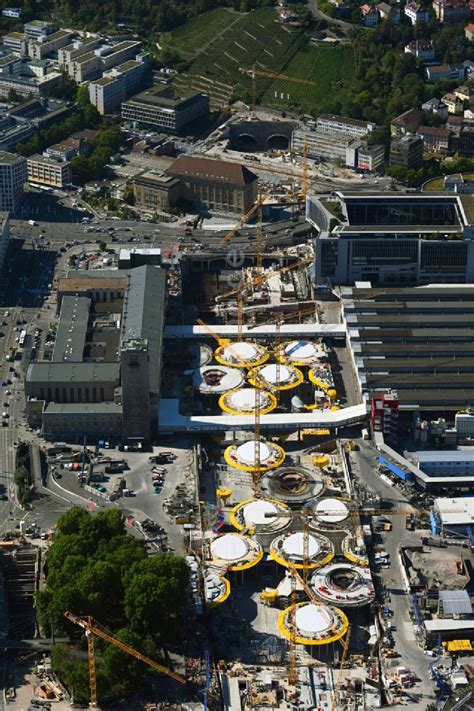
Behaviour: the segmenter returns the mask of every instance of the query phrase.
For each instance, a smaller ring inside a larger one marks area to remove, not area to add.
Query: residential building
[[[140,207],[146,208],[154,212],[162,212],[168,210],[169,207],[175,205],[180,196],[180,182],[178,178],[174,178],[168,175],[157,174],[151,171],[147,171],[134,177],[133,184],[135,204]]]
[[[37,39],[40,37],[52,34],[54,30],[53,25],[47,22],[40,20],[34,20],[23,25],[24,32],[27,37],[33,39]]]
[[[47,157],[53,158],[58,160],[67,161],[76,156],[76,151],[70,146],[59,143],[46,148],[43,154]]]
[[[21,57],[25,55],[27,50],[27,40],[26,36],[22,33],[18,32],[12,32],[8,34],[3,36],[2,41],[3,45],[7,48],[14,54]]]
[[[460,80],[464,80],[466,72],[464,65],[433,65],[425,67],[425,73],[428,81],[433,83],[443,79],[455,81]]]
[[[435,115],[438,115],[441,119],[446,120],[449,114],[447,106],[440,100],[434,97],[427,101],[422,104],[422,110],[427,113],[431,113]]]
[[[91,102],[96,108],[101,115],[114,112],[120,109],[122,102],[124,101],[139,88],[143,81],[145,73],[149,67],[148,55],[138,55],[136,60],[131,60],[114,68],[107,73],[100,79],[90,82],[89,87],[89,97]]]
[[[8,8],[4,8],[2,11],[2,16],[5,17],[9,18],[18,19],[21,17],[21,12],[22,12],[21,8],[14,7],[10,7]]]
[[[458,152],[459,156],[462,157],[470,158],[474,157],[474,127],[468,126],[464,126],[460,131],[459,135]]]
[[[17,155],[5,152],[0,152],[0,210],[16,213],[22,202],[24,193],[24,185],[27,180],[27,175],[26,158]]]
[[[27,159],[28,182],[56,188],[63,188],[72,181],[72,173],[70,165],[67,161],[49,156],[35,154]]]
[[[453,114],[458,115],[463,113],[464,103],[454,92],[449,92],[442,96],[442,101],[447,107],[449,114]]]
[[[440,153],[446,155],[449,149],[449,145],[450,131],[443,127],[420,126],[417,133],[423,140],[424,153]]]
[[[428,10],[416,2],[410,2],[405,5],[404,12],[412,24],[412,25],[421,24],[426,24],[429,20],[429,14]]]
[[[100,132],[88,129],[83,130],[73,134],[69,137],[61,142],[62,145],[75,151],[75,154],[84,157],[88,157],[92,151],[94,141]]]
[[[439,22],[445,24],[453,24],[466,21],[470,18],[471,12],[470,4],[469,0],[432,0],[432,7]]]
[[[424,119],[424,114],[422,110],[416,109],[409,109],[392,120],[390,124],[391,137],[401,137],[411,133],[415,133],[418,128]]]
[[[378,25],[379,19],[378,13],[375,8],[368,4],[365,4],[360,7],[362,21],[366,27],[372,28]]]
[[[390,4],[386,2],[381,2],[375,6],[382,20],[389,20],[392,24],[397,25],[400,23],[400,11],[399,7]]]
[[[181,182],[182,197],[192,200],[199,206],[217,212],[244,214],[254,203],[257,197],[258,187],[258,177],[245,167],[235,163],[188,156],[181,156],[164,172],[172,177],[179,178]]]
[[[359,120],[341,116],[328,114],[321,114],[316,121],[316,128],[330,132],[355,137],[362,137],[376,128],[376,124],[372,122]]]
[[[371,145],[366,142],[361,142],[361,144],[357,150],[357,164],[356,166],[359,170],[369,172],[377,172],[383,168],[385,161],[385,146],[376,144]]]
[[[400,138],[392,140],[390,144],[390,155],[389,162],[390,166],[399,166],[407,168],[415,168],[421,166],[423,158],[423,141],[420,136],[409,135],[405,135]]]
[[[453,90],[454,95],[460,99],[464,104],[471,106],[474,102],[474,92],[472,87],[468,85],[464,85]]]
[[[435,58],[435,48],[432,40],[420,39],[409,41],[409,43],[404,48],[405,53],[411,53],[418,59],[423,62],[432,62]]]
[[[471,42],[474,38],[474,25],[473,23],[469,23],[465,28],[465,37]]]
[[[41,36],[37,40],[28,42],[28,53],[31,58],[39,60],[52,55],[56,54],[59,49],[70,44],[70,40],[74,37],[74,33],[69,31],[59,30],[59,31],[49,35]]]
[[[208,116],[209,110],[209,98],[206,94],[194,93],[185,97],[178,97],[172,86],[155,85],[151,89],[136,95],[122,103],[121,112],[123,120],[140,126],[149,126],[155,129],[172,133],[179,134],[186,125],[197,119]]]
[[[390,193],[346,194],[337,192],[335,196],[340,205],[336,213],[342,215],[336,222],[316,196],[308,197],[306,218],[316,229],[316,250],[315,261],[316,279],[323,281],[329,278],[333,284],[350,285],[359,282],[369,282],[375,285],[410,285],[439,283],[468,284],[474,282],[474,249],[471,195],[451,193],[416,193],[410,194]],[[404,328],[420,328],[423,323],[404,318]],[[466,315],[461,309],[458,313],[459,329],[466,328]],[[420,373],[416,374],[418,387],[422,387]],[[449,322],[452,328],[455,320],[451,313]],[[372,319],[369,315],[366,322],[369,329]],[[430,317],[424,314],[425,323],[429,323]],[[384,389],[391,386],[381,382]],[[365,308],[366,313],[370,314],[371,308]],[[390,316],[387,324],[396,318]]]

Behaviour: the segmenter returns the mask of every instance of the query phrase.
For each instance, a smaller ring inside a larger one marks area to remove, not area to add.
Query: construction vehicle
[[[70,612],[66,611],[64,617],[74,624],[82,628],[85,632],[88,648],[89,678],[91,698],[90,708],[98,710],[97,688],[95,654],[94,643],[94,637],[99,637],[158,671],[168,676],[183,685],[187,683],[186,679],[165,666],[158,663],[142,654],[128,645],[116,639],[94,622],[91,616],[84,618],[77,616]]]

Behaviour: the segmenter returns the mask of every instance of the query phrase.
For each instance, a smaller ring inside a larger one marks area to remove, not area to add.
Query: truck
[[[363,440],[370,440],[370,433],[368,429],[367,428],[363,428],[365,429],[362,429],[362,436]]]
[[[125,472],[126,466],[124,463],[120,462],[121,463],[112,463],[105,466],[105,473],[109,474]]]

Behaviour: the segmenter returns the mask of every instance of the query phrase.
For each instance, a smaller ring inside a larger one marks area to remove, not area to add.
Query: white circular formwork
[[[294,561],[302,561],[304,554],[304,541],[305,537],[303,532],[296,532],[288,536],[283,543],[283,551],[287,559]],[[321,545],[317,538],[310,534],[308,534],[308,555],[310,559],[318,555],[321,550]]]
[[[256,444],[252,439],[237,447],[236,452],[237,460],[247,466],[255,466],[256,462],[256,445],[259,449],[259,458],[261,465],[265,466],[265,465],[269,458],[271,453],[270,447],[265,442],[261,441]]]
[[[266,391],[253,388],[243,388],[226,393],[220,401],[220,406],[224,411],[232,413],[253,414],[257,408],[261,413],[265,413],[275,408],[277,403],[275,397],[270,393]]]
[[[213,566],[219,568],[224,567],[234,571],[244,570],[252,567],[258,563],[263,557],[263,552],[259,543],[255,540],[236,533],[227,533],[217,537],[210,543],[210,552]]]
[[[283,345],[279,352],[279,359],[286,363],[303,366],[308,365],[312,365],[318,362],[321,358],[325,357],[326,353],[323,350],[319,349],[317,344],[313,342],[304,340],[297,341],[291,341]]]
[[[349,517],[349,509],[345,503],[339,499],[333,498],[325,498],[317,503],[314,510],[314,516],[320,523],[333,525],[342,523]]]
[[[278,627],[283,636],[298,644],[309,645],[328,645],[342,638],[347,632],[349,624],[348,619],[344,612],[337,607],[323,604],[305,603],[297,603],[290,606],[281,612],[278,619]]]
[[[284,462],[285,457],[285,453],[282,447],[276,443],[259,440],[249,440],[240,445],[231,445],[224,450],[224,459],[230,467],[243,471],[264,471],[278,467]],[[256,452],[259,456],[257,461]]]
[[[375,592],[370,568],[353,565],[349,563],[333,563],[314,572],[311,579],[311,586],[317,597],[326,603],[334,604],[341,607],[359,607],[369,604],[374,600]]]
[[[295,623],[297,632],[309,635],[319,634],[328,632],[332,626],[334,617],[330,609],[325,606],[305,605],[297,609],[295,613]]]
[[[314,569],[327,564],[334,558],[334,545],[327,537],[315,532],[303,532],[299,531],[282,533],[271,542],[269,553],[271,558],[281,565],[287,567],[289,562],[299,569]]]
[[[212,556],[228,562],[234,562],[243,558],[246,554],[248,550],[248,545],[244,538],[236,536],[232,534],[224,534],[214,540],[211,544],[211,552]]]
[[[200,393],[207,395],[212,394],[221,394],[240,387],[244,382],[244,376],[242,372],[237,369],[219,365],[207,365],[194,371],[193,380],[194,387],[200,391]]]
[[[275,503],[259,499],[244,505],[243,510],[243,515],[245,523],[249,526],[261,526],[273,523],[278,520],[279,508]]]
[[[246,367],[254,365],[256,366],[265,362],[268,358],[268,353],[265,347],[253,342],[239,341],[224,346],[220,346],[215,352],[215,358],[221,363],[233,367]]]

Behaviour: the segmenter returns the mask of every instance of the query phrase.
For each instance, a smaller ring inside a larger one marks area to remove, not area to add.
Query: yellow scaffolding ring
[[[219,399],[218,404],[221,409],[228,414],[240,416],[241,415],[254,415],[254,410],[249,411],[249,412],[232,408],[226,404],[226,399],[230,397],[235,393],[239,392],[243,388],[238,388],[222,394]],[[267,414],[276,408],[277,404],[277,398],[271,393],[263,390],[270,399],[270,403],[264,408],[259,408],[260,415]]]
[[[240,509],[246,505],[256,501],[256,498],[251,498],[238,503],[238,504],[233,507],[229,515],[229,520],[231,524],[236,530],[241,531],[247,527],[237,519],[237,514]],[[287,505],[277,500],[273,499],[265,498],[264,500],[269,502],[274,503],[280,507],[287,509],[290,517],[291,515],[291,511]],[[260,502],[263,499],[259,499]]]
[[[251,472],[257,472],[255,471],[264,472],[279,467],[284,461],[286,457],[286,453],[279,444],[272,443],[272,445],[277,451],[277,457],[269,464],[256,466],[240,464],[231,458],[231,453],[234,449],[236,445],[231,445],[224,450],[224,460],[229,466],[240,471]]]
[[[339,640],[346,635],[349,625],[348,619],[344,612],[338,607],[321,604],[322,607],[329,607],[340,619],[342,623],[341,629],[334,634],[327,638],[321,639],[309,639],[292,634],[285,625],[285,621],[288,615],[296,608],[308,604],[307,602],[302,602],[291,605],[279,613],[277,623],[279,631],[285,638],[290,640],[297,644],[313,646],[320,646],[329,644]]]
[[[263,559],[264,553],[262,549],[261,549],[253,560],[241,564],[237,564],[229,567],[229,571],[236,572],[243,571],[251,568],[255,566]]]
[[[270,384],[272,388],[278,391],[290,390],[295,388],[302,384],[304,380],[304,375],[300,369],[292,365],[290,366],[286,366],[296,373],[296,380],[289,382],[291,383],[277,385],[274,383]],[[257,368],[253,368],[249,372],[248,382],[253,386],[257,388],[262,388],[262,382],[255,378],[254,374]],[[263,382],[264,380],[263,376],[262,378]]]
[[[327,564],[335,557],[335,553],[331,551],[320,561],[313,563],[308,564],[300,563],[296,563],[292,561],[292,565],[297,569],[302,569],[311,570],[322,567]],[[284,558],[280,556],[272,550],[270,550],[269,554],[272,559],[279,564],[285,567],[288,567],[288,561]]]
[[[222,365],[230,367],[243,368],[253,368],[263,364],[270,358],[268,351],[264,351],[258,360],[250,362],[241,361],[235,362],[226,360],[221,356],[222,351],[229,347],[229,345],[220,345],[214,352],[214,357],[216,361]]]
[[[220,576],[220,579],[224,582],[225,586],[224,592],[217,598],[207,605],[208,609],[219,605],[226,601],[230,594],[231,590],[231,585],[228,579],[224,576]]]

